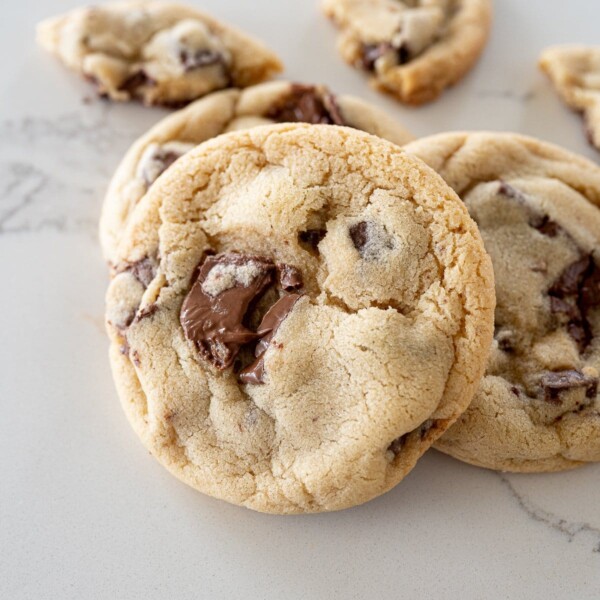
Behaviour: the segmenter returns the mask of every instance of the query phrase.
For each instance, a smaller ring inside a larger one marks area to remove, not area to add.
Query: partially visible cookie
[[[351,96],[336,96],[322,86],[310,86],[286,82],[270,82],[242,90],[228,90],[215,93],[162,120],[136,142],[124,157],[112,180],[104,204],[100,227],[100,238],[105,256],[109,262],[115,260],[114,251],[123,230],[140,200],[160,174],[180,156],[203,141],[227,131],[276,122],[301,122],[345,125],[369,132],[399,144],[408,143],[413,137],[402,126],[381,109]]]
[[[344,61],[370,74],[372,86],[395,96],[404,103],[421,104],[435,99],[446,88],[460,80],[471,68],[479,57],[488,38],[491,22],[491,0],[323,0],[323,10],[341,29],[338,46]]]
[[[283,69],[277,56],[258,41],[193,8],[160,0],[126,0],[76,9],[64,15],[46,20],[38,25],[38,41],[46,49],[56,55],[69,67],[96,83],[100,94],[119,101],[136,99],[152,105],[181,105],[203,96],[212,91],[230,87],[244,87],[261,82]]]
[[[586,159],[549,144],[512,134],[486,133],[448,133],[418,140],[406,146],[406,151],[419,157],[439,172],[463,200],[478,225],[494,266],[496,285],[495,339],[486,373],[470,407],[438,442],[436,448],[467,462],[493,469],[528,472],[561,470],[600,460],[600,168]]]
[[[563,101],[569,106],[583,115],[587,137],[591,144],[600,150],[600,47],[573,45],[549,47],[541,54],[539,62],[540,67],[549,77]]]
[[[430,169],[389,142],[348,127],[283,123],[231,132],[201,144],[170,167],[146,194],[119,244],[119,264],[107,294],[107,327],[111,340],[111,363],[122,403],[135,431],[155,457],[175,475],[201,492],[257,510],[280,514],[331,511],[360,504],[394,487],[412,468],[421,455],[467,406],[483,370],[492,336],[494,296],[491,266],[475,225],[455,193]]]

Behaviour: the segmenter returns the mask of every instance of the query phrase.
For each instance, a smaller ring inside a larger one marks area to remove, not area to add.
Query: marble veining
[[[540,523],[559,533],[571,542],[578,536],[584,536],[592,540],[592,552],[598,555],[598,560],[600,560],[600,528],[593,526],[588,523],[576,521],[554,514],[544,509],[538,504],[530,499],[527,495],[518,491],[512,481],[513,476],[505,473],[495,473],[518,505],[532,520]]]

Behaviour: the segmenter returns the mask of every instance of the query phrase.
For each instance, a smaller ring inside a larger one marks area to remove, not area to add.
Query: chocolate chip
[[[383,42],[374,44],[363,44],[362,48],[361,57],[359,63],[364,70],[371,72],[375,70],[377,60],[383,56],[392,52],[395,53],[397,64],[402,65],[408,63],[411,57],[409,47],[404,43],[397,47],[388,42]]]
[[[527,200],[526,196],[519,190],[508,183],[502,180],[499,182],[498,193],[503,195],[509,198],[517,200],[522,203],[525,203]]]
[[[392,452],[396,457],[400,453],[404,445],[406,437],[410,434],[405,434],[397,438],[391,442],[386,451]]]
[[[136,323],[142,320],[151,316],[157,312],[158,308],[157,304],[154,303],[140,310],[136,315],[134,319]]]
[[[410,51],[407,45],[403,43],[397,49],[398,62],[401,66],[406,63],[410,60]]]
[[[272,282],[273,278],[274,264],[268,259],[232,253],[205,257],[199,268],[198,277],[183,303],[180,315],[180,320],[187,338],[194,342],[202,356],[220,370],[231,366],[241,346],[260,337],[243,325],[244,318],[252,301],[259,297]]]
[[[494,336],[497,342],[499,349],[505,352],[509,353],[514,351],[515,345],[514,333],[510,330],[506,329],[498,329],[497,327]]]
[[[133,263],[129,263],[126,267],[119,272],[128,271],[146,288],[150,285],[155,276],[155,268],[154,261],[147,257]]]
[[[580,352],[584,352],[591,342],[593,335],[591,324],[589,320],[589,312],[600,305],[600,270],[590,254],[577,260],[566,268],[548,291],[550,302],[550,309],[552,313],[565,315],[568,320],[567,325],[567,330],[579,348]]]
[[[298,234],[298,238],[300,243],[305,246],[309,246],[313,251],[317,249],[319,242],[325,237],[326,233],[326,229],[308,229],[310,230],[303,231]]]
[[[271,307],[264,317],[256,333],[260,338],[255,349],[255,354],[256,360],[251,364],[242,370],[239,374],[240,382],[248,384],[262,384],[265,382],[264,355],[272,341],[279,327],[289,314],[298,300],[301,298],[301,294],[286,293]]]
[[[544,394],[544,400],[551,403],[558,404],[562,402],[560,398],[560,393],[566,391],[583,387],[586,388],[586,398],[593,398],[596,396],[598,387],[598,378],[589,376],[575,370],[564,370],[566,371],[549,372],[544,374],[540,379],[540,386]]]
[[[327,92],[323,93],[313,86],[306,86],[298,84],[293,84],[290,93],[280,102],[270,108],[264,116],[276,122],[303,122],[313,124],[329,124],[344,125],[345,123],[333,95]]]
[[[201,68],[218,64],[224,64],[224,60],[222,54],[213,50],[207,49],[192,50],[188,49],[182,49],[179,54],[180,61],[186,72]]]
[[[532,217],[529,221],[529,225],[537,230],[544,235],[551,237],[556,237],[560,233],[562,229],[557,223],[553,221],[546,215],[542,216],[536,216]]]
[[[301,272],[296,268],[290,265],[284,264],[277,265],[279,281],[281,288],[287,291],[297,290],[303,287],[303,278]]]
[[[150,77],[147,74],[144,70],[138,70],[125,79],[120,85],[118,90],[128,92],[132,96],[137,96],[137,93],[141,87],[148,86],[153,86],[156,82]]]
[[[562,273],[552,286],[549,293],[554,296],[561,298],[570,295],[576,294],[579,290],[582,280],[589,268],[591,259],[591,256],[585,256],[568,266]]]
[[[515,396],[520,397],[521,393],[519,389],[515,386],[510,387],[511,391]]]
[[[365,221],[362,221],[350,227],[349,232],[351,238],[354,246],[359,252],[363,250],[367,243],[368,239],[367,231],[369,227]]]
[[[360,221],[349,228],[349,235],[355,248],[364,260],[378,260],[385,252],[394,248],[394,240],[388,233],[383,225],[375,222]]]
[[[434,429],[438,422],[436,419],[428,419],[415,429],[393,440],[386,450],[396,455],[398,455],[405,445],[408,438],[413,434],[418,433],[420,441],[422,441],[426,439],[430,431]]]
[[[538,231],[543,235],[554,238],[563,230],[557,223],[551,220],[549,216],[538,213],[530,204],[526,195],[518,189],[504,181],[500,181],[498,191],[502,195],[516,201],[525,207],[530,216],[528,222],[530,226]]]

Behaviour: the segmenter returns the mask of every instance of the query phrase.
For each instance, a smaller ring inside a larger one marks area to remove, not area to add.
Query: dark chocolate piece
[[[326,233],[326,229],[308,229],[310,230],[303,231],[298,234],[298,238],[301,243],[310,247],[314,250],[317,250],[318,245],[323,238],[325,237]]]
[[[359,252],[364,249],[367,243],[368,239],[368,224],[364,221],[362,221],[350,227],[349,232],[351,238],[354,246]]]
[[[275,335],[279,327],[292,310],[297,301],[301,298],[301,294],[290,293],[286,293],[273,305],[265,315],[256,333],[260,338],[255,349],[255,354],[256,360],[240,372],[239,376],[241,383],[252,384],[264,384],[264,355]]]
[[[125,91],[135,98],[140,87],[149,86],[153,86],[156,82],[150,77],[147,74],[144,70],[138,70],[126,78],[120,85],[118,89],[121,91]]]
[[[529,203],[526,195],[516,188],[504,181],[500,181],[498,192],[504,196],[512,199],[524,206],[529,215],[528,224],[533,228],[539,231],[540,233],[549,237],[555,237],[563,230],[556,222],[551,220],[549,216],[541,214],[534,209]]]
[[[277,122],[303,122],[313,124],[326,124],[345,125],[344,120],[332,94],[328,93],[320,94],[316,87],[297,84],[293,84],[289,95],[285,97],[282,101],[269,109],[265,116]]]
[[[183,155],[182,154],[159,146],[154,151],[151,156],[151,160],[161,164],[157,173],[153,173],[150,177],[145,169],[142,172],[143,177],[148,187],[169,167],[179,158]]]
[[[575,370],[564,370],[566,371],[549,372],[544,374],[540,379],[540,385],[544,393],[544,400],[551,403],[557,404],[561,404],[560,393],[564,391],[583,387],[586,388],[586,398],[593,398],[596,396],[598,387],[598,378],[589,376]]]
[[[593,334],[589,316],[590,310],[600,307],[600,270],[590,254],[579,259],[567,267],[551,287],[548,292],[550,300],[550,309],[553,314],[565,314],[568,320],[567,327],[568,332],[577,344],[580,352],[584,352],[591,342]]]
[[[278,264],[277,267],[280,287],[286,291],[290,291],[297,290],[303,287],[303,278],[301,272],[296,268],[290,265],[284,264]]]
[[[404,42],[399,46],[395,46],[389,42],[382,42],[373,44],[363,44],[360,62],[360,66],[365,70],[371,72],[375,70],[377,60],[383,56],[393,51],[396,55],[398,65],[405,64],[411,60],[410,50]]]
[[[193,341],[204,358],[221,370],[231,366],[241,346],[256,339],[260,336],[243,325],[244,318],[252,301],[258,298],[273,281],[274,264],[267,259],[233,253],[206,257],[200,267],[197,279],[183,303],[180,315],[180,320],[187,338]],[[223,275],[229,277],[229,284],[216,281],[214,290],[205,284],[213,268],[227,269],[231,272]],[[211,290],[217,292],[212,295]]]
[[[125,272],[130,272],[146,289],[155,276],[155,265],[153,260],[148,257],[144,258],[132,263],[127,263],[123,266],[115,266],[116,273],[119,274]]]

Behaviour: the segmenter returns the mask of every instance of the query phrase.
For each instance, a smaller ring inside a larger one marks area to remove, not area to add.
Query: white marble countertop
[[[6,0],[0,22],[0,262],[2,284],[0,318],[0,599],[166,598],[323,599],[335,598],[600,599],[600,464],[564,474],[516,476],[499,474],[465,465],[431,451],[394,491],[366,505],[336,514],[284,518],[261,515],[204,497],[176,481],[145,452],[122,415],[110,376],[103,325],[103,296],[107,278],[96,237],[96,223],[108,178],[128,145],[164,113],[138,106],[115,106],[99,101],[83,102],[93,91],[35,46],[33,26],[40,18],[74,6],[78,0]],[[496,0],[496,20],[492,39],[481,63],[465,81],[434,104],[418,110],[405,109],[369,90],[360,74],[343,65],[334,52],[334,30],[318,12],[315,0],[192,0],[218,16],[256,33],[282,54],[291,79],[329,83],[335,90],[364,96],[391,110],[418,135],[450,129],[505,129],[536,135],[599,160],[600,155],[586,145],[579,118],[565,109],[536,68],[536,56],[545,45],[561,42],[599,42],[600,3],[595,0]]]

